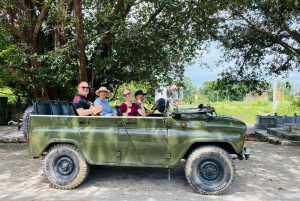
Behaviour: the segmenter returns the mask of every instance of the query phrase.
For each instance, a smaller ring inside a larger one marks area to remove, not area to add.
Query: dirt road
[[[12,200],[16,201],[50,200],[109,200],[113,201],[118,200],[135,200],[139,201],[144,200],[150,201],[167,200],[224,200],[228,201],[237,200],[273,200],[299,200],[300,196],[300,148],[274,145],[263,142],[248,142],[248,148],[251,153],[251,158],[247,161],[235,161],[237,172],[235,180],[229,191],[225,194],[220,196],[205,196],[195,193],[190,187],[185,178],[184,171],[184,161],[176,168],[171,170],[171,181],[167,181],[167,170],[154,168],[140,168],[97,166],[93,166],[86,181],[77,188],[72,190],[58,190],[49,187],[49,183],[42,170],[43,166],[43,159],[31,159],[28,154],[27,148],[24,143],[0,143],[0,200]]]

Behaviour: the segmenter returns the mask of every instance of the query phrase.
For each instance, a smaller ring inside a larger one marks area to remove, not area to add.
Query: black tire
[[[234,180],[236,172],[234,163],[230,155],[226,151],[219,147],[215,146],[204,146],[196,149],[190,154],[186,162],[185,167],[185,172],[186,178],[189,183],[193,189],[197,192],[201,194],[210,195],[220,195],[226,192]]]
[[[34,106],[31,106],[27,108],[24,113],[23,117],[22,128],[22,132],[25,139],[27,140],[27,135],[29,132],[29,124],[30,116],[31,114],[35,114]]]
[[[67,144],[58,144],[51,148],[46,157],[45,160],[44,172],[47,177],[51,183],[52,187],[60,189],[71,189],[75,188],[83,182],[86,178],[89,172],[89,165],[84,158],[80,152],[75,146]]]

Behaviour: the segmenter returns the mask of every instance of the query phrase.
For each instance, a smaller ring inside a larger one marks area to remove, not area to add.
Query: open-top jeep
[[[34,102],[34,106],[29,107],[24,114],[23,130],[27,137],[30,155],[35,158],[46,153],[44,171],[53,187],[61,189],[71,189],[76,187],[84,181],[89,172],[89,165],[127,166],[150,167],[156,167],[170,169],[176,167],[183,158],[185,161],[185,171],[186,179],[194,190],[201,194],[220,195],[227,191],[234,179],[236,171],[231,154],[235,154],[241,160],[248,159],[249,155],[245,146],[246,125],[241,121],[231,117],[217,115],[213,107],[207,106],[189,109],[170,111],[164,99],[160,99],[156,105],[160,113],[156,113],[148,117],[138,117],[122,116],[117,106],[118,116],[77,116],[72,104],[41,101]]]

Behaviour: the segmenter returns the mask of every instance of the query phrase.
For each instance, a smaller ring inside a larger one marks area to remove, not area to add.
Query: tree
[[[84,30],[82,14],[81,5],[81,0],[73,0],[74,4],[76,26],[77,38],[77,43],[79,52],[78,54],[78,58],[79,76],[79,80],[82,81],[87,81],[88,79],[86,69],[86,58],[84,40]]]
[[[151,87],[156,88],[162,83],[168,84],[181,81],[183,78],[184,66],[190,62],[204,48],[209,33],[215,31],[217,22],[211,15],[217,12],[217,6],[208,1],[147,0],[143,1],[106,0],[102,1],[84,0],[24,0],[20,1],[3,0],[1,4],[0,19],[0,28],[1,32],[0,41],[1,48],[0,61],[2,75],[7,76],[5,84],[28,93],[28,97],[33,98],[41,97],[47,99],[70,99],[74,93],[74,89],[78,82],[86,79],[95,90],[100,86],[107,86],[112,92],[116,91],[121,84],[133,81],[151,83]]]
[[[220,80],[209,82],[204,82],[204,84],[203,88],[200,88],[200,93],[206,97],[207,101],[211,102],[224,101],[222,100],[233,101],[242,101],[244,97],[248,90],[246,85],[232,85],[231,82],[226,79],[218,79]],[[219,85],[219,83],[222,83],[222,86]]]
[[[184,77],[183,84],[183,101],[190,104],[193,104],[195,100],[196,90],[196,88],[191,81],[191,79],[187,77]]]
[[[5,85],[13,88],[15,93],[22,93],[30,98],[63,99],[71,91],[69,86],[74,83],[74,78],[77,73],[74,69],[76,63],[74,58],[77,53],[75,48],[75,44],[69,36],[71,32],[71,27],[61,25],[72,23],[72,19],[66,15],[72,11],[72,2],[65,2],[49,0],[45,1],[33,1],[29,0],[17,1],[4,0],[1,2],[0,19],[0,49],[2,50],[0,54],[1,75],[1,79],[5,81]]]
[[[234,0],[236,1],[226,0],[219,3],[223,7],[217,16],[219,20],[220,25],[217,33],[212,35],[212,40],[218,41],[223,51],[223,60],[219,64],[234,62],[235,63],[222,73],[222,77],[232,84],[242,84],[246,85],[249,91],[253,91],[265,85],[265,81],[267,76],[277,75],[288,76],[288,72],[299,67],[300,49],[300,39],[298,18],[300,9],[298,0],[242,0]],[[217,83],[220,87],[223,85],[222,81]]]
[[[224,97],[223,98],[221,93],[220,95],[218,91],[214,91],[214,90],[213,86],[214,82],[204,82],[203,87],[200,88],[199,91],[201,95],[205,97],[205,101],[212,102],[214,102],[221,101]]]
[[[213,29],[214,19],[204,17],[199,19],[199,16],[204,16],[208,12],[216,12],[212,7],[206,10],[199,7],[210,7],[197,2],[175,1],[168,0],[164,1],[145,1],[141,2],[135,1],[126,2],[120,1],[117,2],[109,1],[111,5],[107,5],[107,2],[97,2],[88,7],[97,10],[97,15],[88,14],[94,18],[86,18],[85,21],[96,26],[91,28],[87,33],[90,43],[92,49],[88,54],[91,58],[88,65],[92,71],[90,71],[90,76],[95,78],[94,85],[99,86],[101,84],[108,85],[112,88],[117,88],[123,83],[129,83],[132,81],[151,83],[152,87],[156,88],[162,83],[168,84],[180,81],[183,79],[184,66],[192,60],[197,54],[196,51],[202,47],[207,37],[205,33]]]

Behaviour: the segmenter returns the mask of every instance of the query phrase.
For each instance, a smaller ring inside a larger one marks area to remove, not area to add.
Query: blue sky
[[[185,72],[185,77],[189,77],[194,85],[195,85],[197,89],[203,86],[203,83],[207,81],[213,81],[221,77],[217,75],[222,72],[223,69],[221,68],[207,69],[209,68],[201,68],[199,63],[195,63],[195,64],[186,67]],[[208,63],[211,67],[214,63],[214,62],[220,58],[221,54],[217,49],[212,49],[209,54],[204,55],[202,61]],[[289,77],[285,79],[281,79],[279,76],[278,81],[289,81],[292,83],[300,86],[300,73],[295,70],[294,71],[290,73]],[[267,80],[271,82],[272,82],[272,78],[270,76]]]

